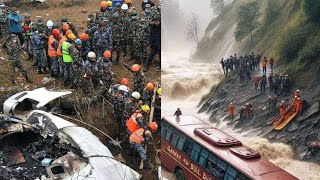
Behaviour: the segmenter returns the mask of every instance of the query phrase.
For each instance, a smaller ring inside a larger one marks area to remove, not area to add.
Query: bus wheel
[[[182,170],[181,169],[177,169],[175,173],[177,180],[185,180],[184,174]]]

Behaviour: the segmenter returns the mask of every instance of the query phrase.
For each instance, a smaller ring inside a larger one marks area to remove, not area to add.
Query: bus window
[[[164,139],[165,138],[167,130],[168,125],[169,124],[164,121],[162,121],[161,124],[161,135]]]
[[[183,148],[183,152],[185,152],[190,158],[191,156],[191,154],[194,143],[191,139],[187,138],[187,139]]]
[[[199,164],[203,167],[205,167],[207,162],[207,160],[209,153],[206,149],[202,148],[198,161]]]
[[[171,136],[174,128],[173,127],[169,125],[167,129],[167,132],[165,138],[167,140],[170,142],[172,136]]]
[[[223,180],[224,175],[224,171],[220,168],[219,169],[218,164],[221,160],[218,157],[213,154],[210,154],[207,162],[206,169],[218,179],[221,180]],[[227,166],[226,162],[225,165]],[[221,166],[223,166],[222,164]],[[223,161],[222,162],[223,164]]]
[[[229,165],[225,174],[224,180],[234,180],[238,173],[239,172],[232,167],[230,166]]]
[[[215,169],[216,171],[215,170],[216,175],[219,175],[216,177],[219,177],[219,179],[223,179],[224,175],[228,165],[227,163],[220,159],[219,159],[217,163],[217,165]]]
[[[201,148],[197,143],[194,143],[191,154],[191,159],[195,161],[196,163],[199,156]]]
[[[178,147],[177,148],[182,151],[183,148],[186,140],[186,136],[185,135],[181,133],[179,139],[178,143]]]
[[[178,145],[178,141],[180,134],[180,132],[176,130],[174,130],[172,137],[172,141],[171,142],[174,147],[177,147]]]
[[[249,180],[251,179],[247,177],[241,173],[238,173],[237,177],[234,179],[239,180]]]

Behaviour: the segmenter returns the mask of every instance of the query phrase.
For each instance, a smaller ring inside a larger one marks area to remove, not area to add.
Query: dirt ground
[[[51,0],[43,6],[39,5],[29,4],[18,7],[21,17],[25,12],[29,12],[32,15],[31,20],[35,21],[35,16],[43,16],[45,24],[49,19],[55,22],[60,22],[61,17],[64,16],[68,18],[76,27],[79,33],[83,32],[86,27],[86,20],[88,13],[92,12],[95,13],[99,8],[100,0],[95,0],[85,1],[84,5],[68,6],[61,5],[61,0]],[[10,63],[9,63],[7,54],[5,50],[1,48],[0,51],[0,98],[1,104],[11,95],[21,90],[28,90],[43,86],[41,83],[44,77],[50,77],[50,75],[38,74],[36,72],[37,68],[30,66],[36,61],[34,60],[30,62],[25,61],[27,58],[26,54],[21,55],[21,61],[24,65],[34,83],[30,84],[27,83],[20,73],[18,73],[17,86],[13,88],[11,84]],[[128,143],[122,143],[123,149],[116,148],[108,143],[109,139],[94,129],[84,126],[90,130],[100,138],[102,142],[114,152],[114,156],[143,175],[144,179],[157,179],[156,174],[157,174],[156,169],[148,170],[140,170],[138,169],[140,161],[139,155],[133,156],[128,156],[126,150],[128,147]],[[107,104],[104,109],[105,112],[104,117],[101,116],[102,108],[100,103],[86,116],[90,116],[90,120],[87,120],[85,115],[83,118],[84,121],[98,128],[112,137],[117,133],[116,123],[112,118],[112,106]],[[116,82],[119,82],[121,78],[125,77],[129,79],[129,82],[133,82],[131,73],[121,65],[114,65],[112,69],[116,76]],[[160,77],[161,73],[155,71],[158,63],[158,55],[147,73],[145,73],[148,82],[156,80],[160,82]],[[64,88],[60,80],[57,80],[53,83],[45,85],[50,88]],[[148,146],[148,157],[154,157],[155,151],[153,146]],[[133,3],[137,10],[140,10],[142,0],[137,0]],[[133,61],[129,61],[129,56],[121,59],[128,64],[133,64]],[[159,137],[155,135],[155,141],[159,142]],[[159,149],[159,143],[156,148]]]

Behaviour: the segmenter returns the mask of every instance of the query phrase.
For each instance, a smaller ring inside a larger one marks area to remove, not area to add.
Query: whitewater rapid
[[[209,120],[209,115],[204,113],[198,114],[198,105],[202,97],[209,92],[211,87],[218,82],[222,72],[218,70],[219,64],[199,63],[194,63],[196,60],[189,61],[189,55],[187,51],[162,52],[162,66],[163,72],[161,77],[162,81],[163,96],[162,99],[162,116],[172,116],[177,108],[181,109],[183,115],[194,115],[203,120]],[[246,137],[245,134],[249,132],[240,133],[235,132],[224,123],[217,124],[212,124],[240,140],[246,145],[258,151],[265,158],[302,180],[320,180],[320,165],[318,164],[301,161],[293,159],[294,153],[291,147],[283,143],[270,143],[267,139],[259,137]]]

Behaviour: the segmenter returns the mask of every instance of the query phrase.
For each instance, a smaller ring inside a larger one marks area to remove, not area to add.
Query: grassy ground
[[[29,12],[32,16],[31,18],[34,22],[36,16],[42,16],[45,22],[50,19],[55,22],[60,22],[61,17],[64,16],[68,18],[76,27],[79,33],[83,32],[86,27],[86,19],[88,13],[95,13],[99,8],[100,4],[100,0],[95,0],[85,1],[84,5],[68,6],[66,7],[61,5],[62,0],[52,0],[45,4],[45,6],[29,4],[18,7],[18,10],[23,18],[24,12]],[[6,51],[0,48],[0,57],[4,57],[6,59],[0,61],[0,85],[4,90],[0,95],[1,102],[3,102],[5,99],[19,90],[28,89],[34,89],[38,87],[42,87],[41,80],[45,77],[49,77],[49,75],[37,74],[36,73],[37,68],[31,66],[34,62],[29,62],[25,61],[27,58],[26,54],[21,54],[21,60],[34,82],[33,84],[27,84],[24,78],[18,72],[17,85],[16,90],[11,91],[12,88],[10,74],[10,66]],[[89,113],[85,113],[83,117],[83,121],[84,121],[98,128],[107,134],[114,136],[117,132],[117,123],[112,118],[112,106],[106,103],[104,107],[105,114],[102,117],[102,105],[100,104],[93,108]],[[138,170],[139,163],[139,158],[127,156],[125,149],[121,151],[112,147],[108,143],[109,139],[96,131],[87,127],[89,129],[95,134],[110,148],[115,152],[117,157],[131,167],[135,169],[144,176],[145,179],[156,179],[156,170],[142,171]],[[113,65],[113,71],[116,76],[116,82],[118,82],[124,77],[128,78],[131,86],[133,81],[131,73],[121,65]],[[145,73],[148,81],[158,80],[160,83],[160,72],[156,72],[155,70],[157,66],[158,58],[157,56],[156,59],[148,72]],[[46,87],[64,88],[61,81],[57,80],[55,83],[49,83]],[[140,10],[141,2],[143,0],[138,0],[133,3],[137,10]],[[123,61],[129,64],[133,64],[133,61],[129,61],[129,56],[121,59]],[[155,152],[152,147],[148,153],[149,157],[153,157]],[[126,148],[129,146],[125,145],[123,146]]]

